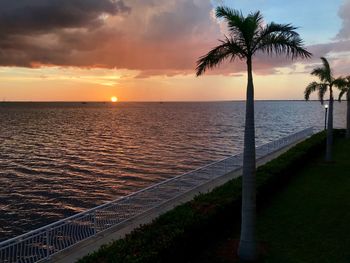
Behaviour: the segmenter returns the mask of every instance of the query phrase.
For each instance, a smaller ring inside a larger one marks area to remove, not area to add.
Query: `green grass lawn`
[[[326,163],[321,159],[317,159],[301,171],[299,175],[291,181],[287,188],[276,196],[258,215],[258,236],[266,248],[266,257],[264,262],[288,263],[301,262],[324,262],[335,263],[350,262],[350,140],[339,139],[334,146],[334,163]]]
[[[262,259],[258,262],[271,263],[350,263],[350,140],[338,138],[334,146],[334,163],[325,163],[322,157],[314,159],[300,169],[285,186],[259,208],[257,219],[257,227],[259,246],[259,252]],[[227,236],[218,235],[212,241],[210,245],[189,262],[194,263],[207,263],[211,262],[222,263],[235,263],[240,262],[236,254],[239,241],[239,225],[227,225]]]

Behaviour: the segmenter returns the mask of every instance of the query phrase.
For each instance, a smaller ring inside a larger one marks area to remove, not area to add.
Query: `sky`
[[[242,11],[245,15],[253,11],[259,10],[264,14],[264,22],[291,23],[297,27],[307,49],[314,54],[311,60],[292,60],[281,57],[268,57],[260,54],[253,59],[255,92],[255,98],[260,100],[277,99],[303,99],[303,92],[307,84],[316,79],[309,74],[312,68],[319,65],[321,56],[327,57],[333,67],[335,76],[349,75],[350,51],[350,0],[213,0],[23,0],[19,1],[0,0],[0,101],[107,101],[113,96],[117,96],[120,101],[190,101],[245,100],[246,68],[243,62],[225,63],[219,68],[208,72],[203,76],[195,77],[196,60],[219,43],[226,31],[226,24],[214,16],[214,8],[219,5],[225,5]]]

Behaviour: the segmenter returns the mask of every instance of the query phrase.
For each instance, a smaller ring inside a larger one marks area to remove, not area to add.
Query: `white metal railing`
[[[0,243],[0,263],[33,263],[42,261],[49,258],[53,255],[63,251],[81,241],[94,236],[110,228],[125,222],[162,204],[230,172],[241,169],[243,160],[243,154],[241,153],[210,164],[195,170],[158,183],[144,189],[86,211],[64,219],[43,227]],[[260,146],[256,148],[256,158],[259,159],[307,137],[314,133],[314,128],[309,128],[277,140]]]

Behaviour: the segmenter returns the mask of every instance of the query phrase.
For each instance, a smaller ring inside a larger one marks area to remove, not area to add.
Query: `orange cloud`
[[[213,6],[211,0],[169,0],[165,1],[155,0],[51,0],[27,0],[17,1],[5,0],[0,2],[0,66],[18,66],[27,67],[56,66],[90,68],[112,68],[136,70],[140,73],[134,77],[139,78],[145,78],[155,75],[171,76],[185,74],[194,74],[195,63],[197,59],[218,44],[218,39],[222,38],[226,26],[216,21],[213,15]],[[293,67],[294,62],[283,57],[267,57],[263,54],[257,56],[254,60],[254,72],[263,75],[276,74],[279,67]],[[311,62],[316,62],[319,56],[323,56],[334,52],[350,51],[349,39],[331,43],[311,46],[310,50],[315,54],[315,59]],[[246,66],[244,62],[226,63],[217,69],[207,73],[211,75],[230,75],[245,72]],[[348,31],[348,19],[340,12],[344,22],[340,34],[344,37]],[[343,4],[346,9],[349,4]]]

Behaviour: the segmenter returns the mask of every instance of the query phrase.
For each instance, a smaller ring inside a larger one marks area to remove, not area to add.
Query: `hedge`
[[[189,256],[204,247],[212,238],[220,233],[224,235],[232,228],[238,228],[240,224],[241,190],[241,177],[232,180],[208,193],[198,195],[191,201],[181,205],[162,215],[149,224],[140,226],[125,237],[102,246],[99,250],[79,260],[78,263],[108,263],[137,263],[178,262],[187,261]],[[280,156],[257,169],[257,200],[260,207],[278,191],[287,185],[289,179],[294,176],[296,171],[306,164],[313,158],[318,156],[324,152],[324,148],[326,136],[325,132],[321,132],[298,144]],[[335,130],[335,137],[340,136],[344,131]]]

